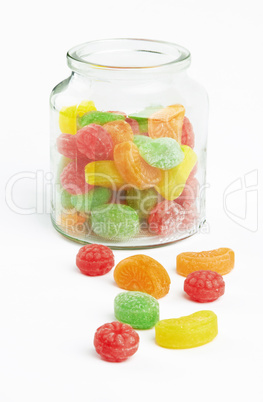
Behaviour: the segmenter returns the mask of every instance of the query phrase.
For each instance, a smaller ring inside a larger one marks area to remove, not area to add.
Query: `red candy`
[[[62,184],[63,188],[73,195],[87,193],[93,186],[86,183],[85,176],[85,165],[90,162],[87,160],[82,160],[78,161],[73,161],[68,164],[63,170],[60,176],[61,186]]]
[[[113,253],[110,248],[106,246],[97,244],[89,244],[91,245],[86,245],[81,248],[80,249],[76,257],[76,264],[82,273],[89,276],[98,276],[103,275],[109,272],[113,268],[114,264],[114,257]]]
[[[125,120],[131,127],[134,135],[138,135],[140,134],[139,123],[134,119],[130,118],[126,118]]]
[[[85,158],[85,155],[84,155],[78,150],[76,141],[76,137],[75,135],[67,134],[61,134],[57,139],[57,148],[59,153],[68,158],[72,159],[81,158]]]
[[[194,203],[190,201],[185,201],[180,204],[184,210],[184,218],[181,226],[182,230],[188,230],[192,228],[196,223],[198,218],[197,208],[195,204],[196,203]]]
[[[225,284],[222,276],[214,271],[204,270],[201,270],[190,273],[184,281],[184,290],[192,300],[199,302],[209,302],[213,301],[217,299],[224,294],[225,288]]]
[[[155,233],[159,235],[168,235],[177,231],[180,227],[184,218],[184,210],[182,206],[178,204],[173,201],[164,200],[156,205],[150,214],[148,221],[149,227],[149,231]]]
[[[188,118],[184,116],[182,131],[181,144],[183,145],[187,145],[193,149],[195,144],[195,138],[192,125]]]
[[[139,335],[133,329],[130,325],[117,322],[114,322],[105,324],[98,328],[95,334],[94,339],[94,345],[97,353],[105,360],[111,362],[121,362],[125,360],[129,357],[133,355],[137,350],[139,345]]]
[[[197,197],[199,189],[199,184],[198,180],[194,177],[189,177],[186,183],[183,191],[179,197],[175,200],[175,202],[181,205],[185,202],[189,202],[194,203]]]
[[[77,132],[76,137],[77,144],[78,150],[88,158],[92,160],[107,160],[113,157],[113,145],[111,137],[103,127],[99,125],[95,124],[91,124],[84,127]]]

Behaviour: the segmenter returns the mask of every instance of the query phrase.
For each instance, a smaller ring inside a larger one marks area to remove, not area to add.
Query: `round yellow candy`
[[[77,116],[81,117],[82,116],[87,112],[96,110],[96,108],[93,101],[82,101],[79,105],[75,105],[67,107],[62,107],[59,114],[59,125],[60,129],[63,134],[72,134],[72,135],[76,134],[77,130]]]

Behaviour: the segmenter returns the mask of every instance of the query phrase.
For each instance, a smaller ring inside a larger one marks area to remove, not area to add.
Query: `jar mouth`
[[[180,70],[187,68],[190,64],[191,58],[190,52],[183,47],[171,42],[159,41],[146,39],[121,38],[117,39],[110,39],[91,41],[76,46],[70,49],[67,54],[67,59],[68,65],[73,71],[80,72],[84,72],[91,69],[98,69],[120,71],[126,70],[136,71],[140,70],[149,71],[158,71],[163,68],[170,68]]]

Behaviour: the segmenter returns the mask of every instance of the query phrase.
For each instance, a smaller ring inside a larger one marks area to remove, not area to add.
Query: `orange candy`
[[[159,262],[148,256],[144,255],[136,255],[127,258],[118,263],[114,271],[114,278],[118,286],[123,289],[133,291],[140,291],[149,294],[158,299],[166,295],[169,291],[171,280],[166,270]]]
[[[122,120],[117,120],[105,124],[103,127],[110,135],[113,143],[113,147],[118,144],[124,142],[129,141],[133,141],[133,132],[131,127],[126,121]]]
[[[162,175],[160,170],[147,164],[144,160],[140,155],[137,147],[132,141],[126,141],[128,142],[123,142],[115,146],[114,151],[114,158],[115,164],[119,172],[125,181],[127,183],[140,189],[144,189],[152,187],[159,183],[161,179]]]
[[[78,224],[82,224],[86,221],[86,217],[78,214],[77,212],[71,212],[67,213],[65,212],[61,214],[59,219],[58,222],[59,225],[63,226],[68,229],[73,229],[74,226]]]
[[[220,248],[214,250],[199,252],[186,252],[182,253],[177,256],[177,273],[185,277],[189,274],[195,271],[204,270],[209,270],[214,271],[222,275],[229,273],[233,269],[234,265],[235,256],[234,251],[228,248]]]
[[[185,109],[183,105],[178,104],[172,105],[162,109],[154,113],[149,117],[148,122],[148,131],[149,137],[153,138],[168,137],[172,138],[181,143],[183,121],[185,113]]]

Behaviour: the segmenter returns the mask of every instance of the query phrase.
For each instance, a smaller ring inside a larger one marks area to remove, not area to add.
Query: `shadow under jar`
[[[67,62],[72,72],[70,76],[53,89],[50,100],[51,114],[51,159],[53,178],[52,211],[52,224],[62,235],[81,243],[100,243],[117,248],[142,248],[159,246],[174,242],[196,233],[205,221],[205,191],[207,122],[208,116],[208,101],[206,91],[188,76],[186,71],[190,64],[190,54],[188,50],[173,43],[136,39],[114,39],[88,42],[73,48],[67,53]]]

